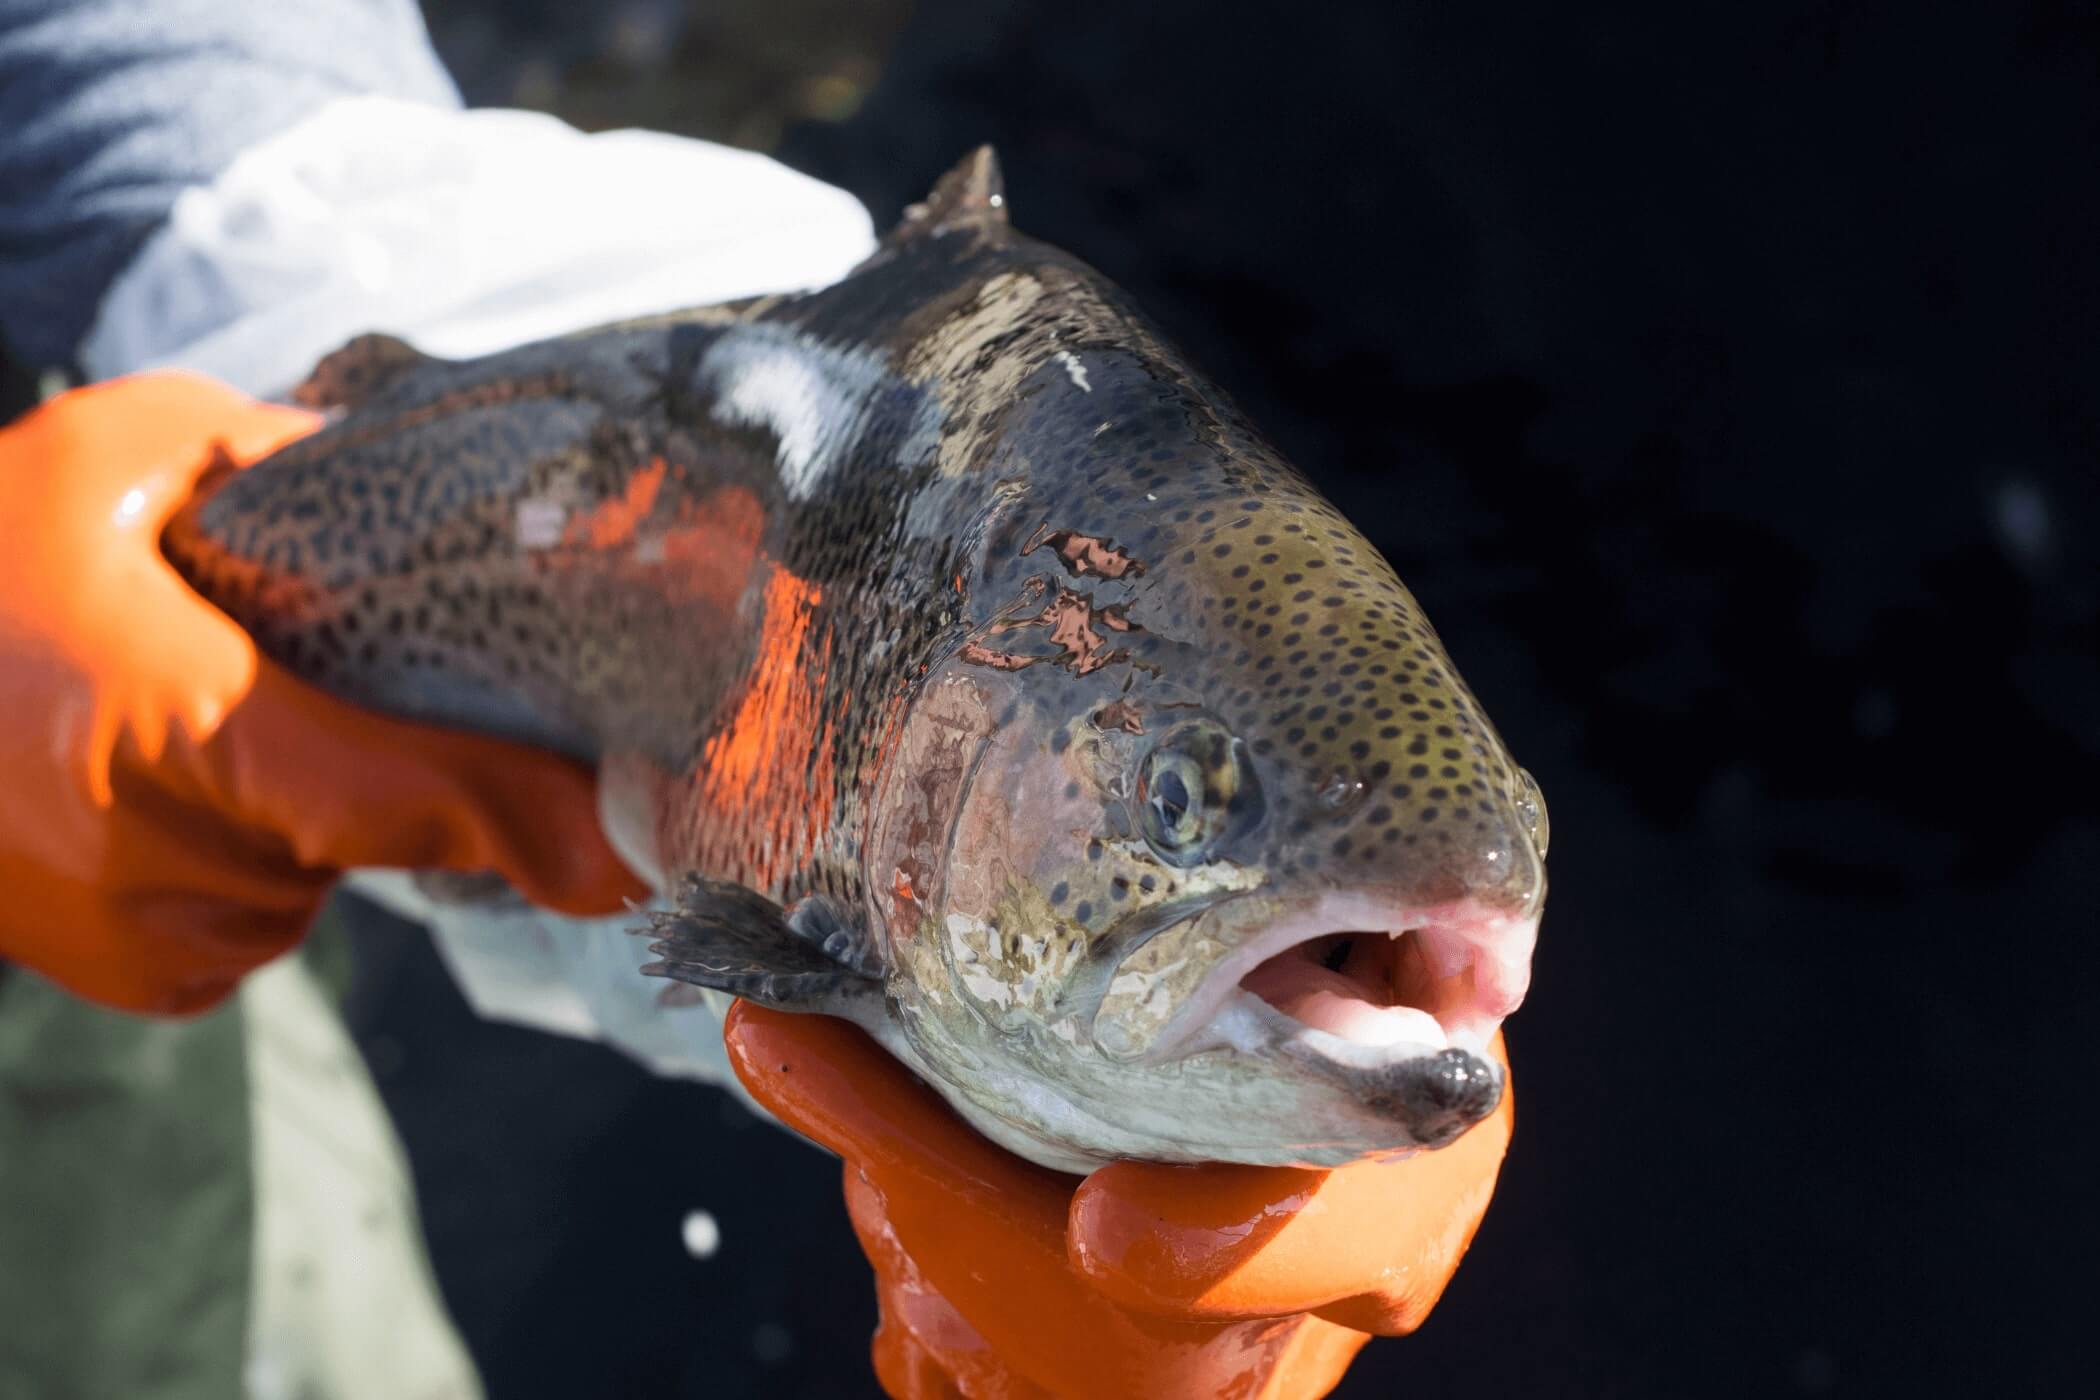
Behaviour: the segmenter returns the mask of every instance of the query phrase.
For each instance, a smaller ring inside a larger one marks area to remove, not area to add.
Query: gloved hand
[[[842,1156],[848,1208],[877,1277],[883,1319],[873,1347],[879,1379],[900,1400],[955,1396],[1160,1397],[1240,1395],[1271,1400],[1307,1400],[1331,1390],[1369,1334],[1402,1335],[1424,1319],[1464,1254],[1489,1201],[1512,1128],[1512,1100],[1451,1147],[1396,1163],[1364,1163],[1332,1171],[1114,1162],[1081,1182],[1015,1158],[977,1134],[854,1025],[827,1017],[786,1015],[738,1002],[725,1027],[732,1061],[747,1088],[777,1116]]]
[[[356,865],[500,871],[537,903],[575,913],[611,911],[639,888],[599,834],[591,774],[565,759],[381,717],[323,696],[257,655],[247,635],[185,586],[157,551],[162,525],[186,498],[216,449],[247,461],[313,429],[312,414],[257,404],[213,381],[156,374],[114,382],[55,398],[0,433],[0,860],[0,956],[37,969],[80,994],[121,1008],[176,1013],[202,1010],[226,995],[244,973],[296,943],[338,873]]]

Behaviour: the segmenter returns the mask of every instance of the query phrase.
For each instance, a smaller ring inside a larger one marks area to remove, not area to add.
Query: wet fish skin
[[[1523,993],[1544,886],[1544,809],[1389,565],[1097,272],[1011,229],[989,151],[950,174],[865,266],[831,289],[647,319],[453,364],[371,337],[324,361],[307,393],[344,416],[204,495],[168,532],[168,557],[279,661],[333,691],[384,710],[556,747],[600,763],[609,831],[681,906],[658,923],[660,973],[858,1019],[986,1132],[1032,1159],[1077,1171],[1112,1157],[1320,1164],[1444,1144],[1494,1109],[1502,1082],[1484,1042]],[[1347,931],[1415,935],[1436,1023],[1412,1049],[1325,1040],[1238,983],[1289,945]]]

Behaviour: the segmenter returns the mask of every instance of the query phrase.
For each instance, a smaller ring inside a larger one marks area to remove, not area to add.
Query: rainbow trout
[[[1391,567],[1106,280],[1076,259],[1013,231],[988,149],[954,169],[864,264],[831,288],[649,318],[457,363],[368,336],[323,361],[300,397],[339,412],[330,425],[243,472],[225,473],[168,530],[168,557],[296,674],[372,708],[561,749],[597,764],[607,833],[667,898],[649,971],[783,1008],[852,1018],[994,1140],[1044,1165],[1083,1172],[1111,1158],[1319,1165],[1445,1145],[1492,1111],[1503,1086],[1487,1043],[1524,994],[1544,891],[1545,811]]]

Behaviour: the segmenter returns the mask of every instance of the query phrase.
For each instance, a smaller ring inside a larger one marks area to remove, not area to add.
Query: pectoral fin
[[[691,878],[680,891],[676,910],[654,915],[647,932],[655,936],[650,948],[660,959],[643,967],[644,973],[726,992],[784,1010],[850,1015],[881,996],[881,964],[857,923],[835,903],[819,895],[804,899],[789,910],[735,883]]]

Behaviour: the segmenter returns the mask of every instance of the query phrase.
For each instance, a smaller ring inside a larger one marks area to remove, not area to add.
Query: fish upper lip
[[[1539,913],[1513,914],[1470,898],[1422,907],[1371,892],[1332,892],[1292,906],[1219,961],[1190,1000],[1142,1058],[1155,1063],[1208,1047],[1200,1043],[1218,1016],[1237,996],[1247,999],[1260,1022],[1275,1031],[1289,1027],[1292,1038],[1317,1055],[1363,1064],[1392,1062],[1455,1047],[1482,1056],[1504,1017],[1517,1009],[1527,992]],[[1472,968],[1471,994],[1463,1005],[1434,1013],[1444,1034],[1441,1044],[1408,1039],[1385,1046],[1362,1046],[1295,1020],[1240,985],[1250,972],[1271,958],[1319,937],[1343,933],[1416,933],[1433,965],[1448,974]]]

